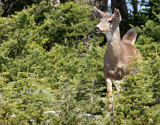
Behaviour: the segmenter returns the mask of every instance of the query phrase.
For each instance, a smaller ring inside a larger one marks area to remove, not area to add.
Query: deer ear
[[[120,23],[122,19],[121,15],[118,9],[115,8],[114,14],[113,14],[115,19]]]
[[[100,19],[105,17],[106,15],[106,14],[94,6],[94,9],[96,17],[100,18]]]

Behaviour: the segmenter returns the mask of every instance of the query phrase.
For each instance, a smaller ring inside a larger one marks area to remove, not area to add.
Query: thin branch
[[[20,28],[19,33],[17,39],[18,42],[20,36],[21,30]]]
[[[93,80],[93,83],[91,91],[91,105],[93,102],[93,98],[94,88],[95,80]]]
[[[67,82],[66,85],[66,101],[67,111],[68,113],[68,93],[67,86]]]
[[[94,88],[95,80],[93,80],[93,82],[91,92],[91,106],[93,103],[93,98]],[[91,117],[92,115],[92,108],[91,110]]]

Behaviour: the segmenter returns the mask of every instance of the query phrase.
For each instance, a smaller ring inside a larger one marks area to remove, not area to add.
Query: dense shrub
[[[134,65],[142,70],[134,74],[126,76],[125,80],[121,82],[121,85],[125,87],[125,91],[117,92],[113,84],[114,98],[114,106],[115,110],[113,116],[110,116],[107,108],[108,98],[104,92],[105,90],[103,70],[103,56],[107,46],[105,45],[100,47],[99,44],[103,41],[103,37],[94,34],[93,28],[97,21],[89,16],[93,10],[92,6],[78,4],[71,2],[66,2],[56,7],[51,6],[43,1],[38,5],[34,5],[25,10],[18,12],[10,18],[0,17],[0,72],[0,124],[9,124],[13,125],[22,124],[72,124],[117,124],[158,124],[160,113],[159,101],[160,95],[159,91],[160,81],[160,76],[159,40],[159,14],[154,12],[156,19],[147,21],[144,26],[139,27],[135,27],[139,35],[136,43],[142,54],[144,59],[142,63],[135,62],[131,65]]]
[[[1,105],[0,118],[2,124],[43,124],[48,123],[55,124],[59,123],[70,124],[86,123],[93,119],[85,114],[100,114],[104,105],[101,99],[101,92],[104,88],[103,84],[103,54],[105,49],[98,46],[102,39],[101,37],[96,37],[94,34],[93,28],[96,22],[91,20],[89,16],[92,10],[89,6],[80,5],[70,2],[72,3],[61,4],[58,8],[54,8],[41,4],[38,6],[35,5],[12,16],[13,18],[1,18],[0,22],[1,32],[0,34],[1,38],[0,58],[1,56],[1,82],[0,86],[1,96]],[[37,13],[41,13],[41,15],[37,15]]]

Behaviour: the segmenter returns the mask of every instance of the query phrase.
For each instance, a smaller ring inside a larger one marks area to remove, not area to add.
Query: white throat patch
[[[107,40],[113,40],[113,35],[109,33],[107,35],[106,33]]]

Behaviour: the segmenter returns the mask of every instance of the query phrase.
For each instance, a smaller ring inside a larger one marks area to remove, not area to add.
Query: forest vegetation
[[[0,88],[0,125],[89,125],[104,125],[108,124],[121,125],[156,125],[160,124],[160,37],[160,0],[111,0],[111,5],[108,4],[109,0],[1,0],[0,3]],[[131,28],[135,29],[138,35],[135,43],[144,58],[142,62],[135,61],[131,65],[137,66],[141,70],[125,77],[125,80],[120,83],[125,87],[125,91],[117,92],[113,84],[114,104],[114,115],[109,117],[108,104],[110,103],[106,91],[103,67],[103,58],[107,45],[106,39],[104,35],[94,33],[94,26],[99,22],[94,14],[93,5],[104,11],[110,10],[110,14],[116,7],[120,10],[123,19],[120,25],[121,37]],[[144,7],[139,9],[140,5]]]

